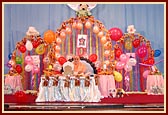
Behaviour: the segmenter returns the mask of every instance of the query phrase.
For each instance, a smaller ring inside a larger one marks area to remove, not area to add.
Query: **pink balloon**
[[[116,64],[116,69],[120,70],[124,68],[125,63],[120,61],[119,60]]]
[[[78,22],[77,25],[77,29],[81,30],[83,26],[84,25],[80,22]]]
[[[67,38],[66,37],[66,34],[63,30],[60,34],[60,38],[63,39]]]
[[[75,22],[73,22],[72,27],[73,28],[75,29],[77,27],[77,23]]]
[[[143,73],[143,77],[146,78],[147,78],[148,74],[149,76],[150,70],[145,70]]]
[[[66,34],[71,34],[72,32],[71,28],[70,27],[66,27]]]
[[[117,28],[112,28],[108,31],[110,32],[110,36],[111,40],[117,41],[121,38],[123,33],[122,33],[121,29]]]
[[[98,36],[99,38],[103,37],[104,34],[103,31],[99,31],[101,32],[98,32]]]
[[[144,58],[147,54],[147,48],[145,44],[142,45],[138,48],[136,52],[137,54],[140,58]]]
[[[93,31],[96,35],[99,31],[99,28],[96,24],[93,28]]]
[[[33,71],[34,73],[38,73],[39,71],[39,67],[35,66],[33,66]]]
[[[120,57],[120,61],[122,62],[126,62],[128,58],[127,57],[125,54],[121,54]]]
[[[85,23],[85,27],[88,29],[90,29],[92,25],[90,21],[88,21]]]
[[[25,58],[25,62],[28,64],[32,64],[33,62],[33,60],[31,56],[26,56]]]
[[[126,72],[130,72],[132,70],[132,66],[131,65],[127,65],[127,63],[124,67],[124,69]]]

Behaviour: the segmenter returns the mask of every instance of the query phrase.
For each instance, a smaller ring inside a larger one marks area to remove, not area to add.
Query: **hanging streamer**
[[[26,84],[25,80],[26,81],[24,68],[24,57],[25,53],[22,53],[22,70],[23,70],[21,74],[22,77],[21,82],[22,80],[22,84],[24,91],[26,89],[26,85],[25,82]]]
[[[75,55],[76,46],[75,43],[76,45],[75,34],[75,30],[73,30],[72,32],[73,36],[72,34],[73,44],[73,55]]]
[[[133,71],[132,70],[129,72],[130,76],[130,90],[133,91]],[[132,47],[130,50],[130,53],[132,53]]]
[[[68,35],[68,55],[70,55],[70,48],[71,50],[70,43],[70,35]]]
[[[104,45],[102,43],[102,61],[104,64]]]
[[[135,66],[135,91],[138,91],[138,68],[137,67],[139,66]],[[136,58],[136,60],[137,60],[137,59]]]
[[[92,54],[92,29],[90,29],[90,54]]]
[[[123,80],[119,83],[121,89],[122,87],[123,89],[124,80]],[[120,70],[120,73],[123,75],[123,70]],[[122,49],[122,44],[120,44],[120,48]],[[125,76],[123,76],[123,77],[124,77]]]
[[[99,51],[98,48],[98,36],[96,34],[96,50],[95,48],[96,52],[97,57],[99,55],[98,52]]]
[[[139,71],[140,75],[140,85],[141,91],[144,91],[144,78],[142,72],[143,74],[143,68],[144,67],[140,66],[140,73]],[[145,60],[143,58],[139,61],[143,62]]]
[[[80,34],[79,30],[76,30],[76,41],[75,42],[77,43],[74,45],[78,46],[76,44],[77,44],[78,36],[79,32]],[[75,49],[76,49],[75,52],[76,53],[75,56],[77,54],[78,56],[77,51],[77,46]]]

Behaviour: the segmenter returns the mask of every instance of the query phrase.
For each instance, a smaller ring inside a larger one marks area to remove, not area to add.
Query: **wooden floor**
[[[23,104],[11,103],[5,103],[4,107],[4,111],[23,111],[82,111],[89,111],[102,112],[100,111],[114,112],[131,111],[136,111],[134,112],[141,111],[164,111],[164,105],[162,104],[137,104],[139,105],[131,104],[105,104],[87,103],[33,103],[29,104],[27,103]]]

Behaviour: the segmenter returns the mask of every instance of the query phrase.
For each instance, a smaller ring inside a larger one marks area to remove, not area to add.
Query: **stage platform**
[[[23,100],[17,100],[14,95],[5,95],[4,98],[4,110],[7,111],[115,111],[113,112],[118,111],[164,111],[164,95],[148,95],[145,93],[128,93],[126,96],[125,94],[123,98],[109,98],[111,97],[101,99],[100,102],[63,102],[59,101],[51,102],[40,102],[36,103],[35,100],[38,97],[36,96],[31,94],[27,94],[25,99]]]
[[[5,111],[114,111],[115,112],[120,111],[164,111],[164,105],[162,104],[110,104],[106,103],[102,104],[98,103],[26,103],[22,104],[18,103],[7,103],[4,105]]]

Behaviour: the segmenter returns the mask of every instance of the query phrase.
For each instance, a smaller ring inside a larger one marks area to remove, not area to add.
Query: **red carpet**
[[[102,101],[98,103],[104,103],[119,104],[145,104],[160,103],[164,103],[164,95],[155,95],[139,94],[128,94],[130,95],[126,95],[122,98],[105,98],[100,100]],[[26,103],[34,103],[36,98],[37,98],[36,96],[29,94],[27,94],[24,98],[19,100],[13,95],[5,95],[4,98],[4,103],[21,103],[19,102]]]

